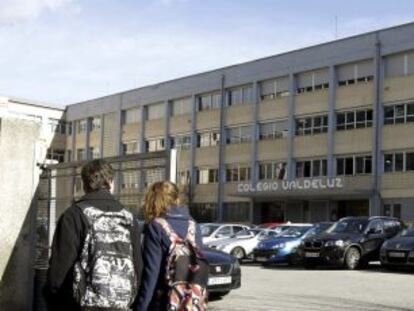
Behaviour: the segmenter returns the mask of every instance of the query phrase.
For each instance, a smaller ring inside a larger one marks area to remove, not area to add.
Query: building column
[[[290,94],[288,104],[289,105],[288,110],[288,133],[287,142],[288,148],[287,171],[287,179],[290,181],[295,179],[295,170],[294,149],[295,127],[296,127],[295,122],[295,107],[296,85],[296,81],[295,76],[292,72],[289,76],[289,90]]]
[[[260,86],[258,82],[254,80],[253,87],[253,126],[252,136],[253,138],[252,142],[251,159],[251,184],[255,187],[257,183],[258,179],[258,164],[257,160],[258,150],[259,128],[258,119],[259,112],[260,94]],[[250,200],[250,213],[249,218],[251,223],[253,223],[254,217],[254,211],[253,213],[254,205],[254,200]]]
[[[100,151],[99,149],[100,158],[103,158],[104,138],[104,125],[105,127],[104,120],[104,114],[101,114],[100,118],[101,118],[100,138],[100,147],[99,145]]]
[[[381,52],[381,43],[379,39],[379,34],[377,33],[375,37],[374,64],[374,77],[373,81],[374,91],[373,122],[372,135],[373,133],[372,164],[373,179],[372,186],[372,194],[370,198],[369,211],[370,215],[381,215],[381,195],[380,191],[381,187],[382,165],[381,156],[382,123],[383,117],[382,100],[382,96],[384,69]]]
[[[335,141],[334,139],[336,124],[335,110],[336,94],[337,81],[335,65],[334,67],[333,65],[329,67],[329,91],[328,114],[328,143],[327,166],[327,176],[330,178],[334,177],[335,173],[334,154]]]
[[[145,148],[145,122],[147,113],[146,112],[146,106],[142,105],[141,105],[139,113],[140,113],[140,131],[138,139],[139,152],[142,153],[146,153],[147,151]],[[139,186],[139,190],[143,192],[145,189],[145,185],[146,175],[145,171],[143,167],[143,161],[140,161],[140,171]]]
[[[197,143],[197,135],[196,130],[197,126],[196,122],[197,104],[197,98],[194,94],[192,97],[191,118],[191,130],[190,137],[191,141],[190,152],[190,159],[189,176],[190,180],[189,181],[189,185],[188,194],[189,204],[193,204],[193,198],[196,185],[196,177],[195,158]]]
[[[120,101],[119,101],[116,113],[115,134],[114,132],[115,138],[115,144],[116,148],[115,155],[119,157],[120,156],[122,156],[122,103],[123,97],[121,93]],[[114,192],[115,194],[120,195],[121,191],[122,173],[121,172],[122,168],[122,164],[120,163],[116,163],[118,164],[113,165],[115,170],[116,170],[115,179],[115,186]]]
[[[165,103],[165,130],[164,134],[165,140],[164,142],[165,150],[169,151],[171,147],[170,132],[170,118],[172,110],[171,106],[171,102],[169,100],[165,100],[164,105]]]
[[[221,75],[221,92],[220,115],[220,135],[219,154],[219,158],[218,171],[219,175],[218,186],[218,199],[217,203],[218,213],[217,212],[218,218],[218,222],[223,221],[224,217],[224,205],[223,201],[224,197],[224,190],[223,188],[225,184],[225,175],[224,156],[226,144],[225,129],[225,108],[226,100],[225,79],[225,75]]]
[[[91,123],[92,119],[88,117],[87,119],[86,117],[86,127],[84,135],[85,135],[85,160],[89,161],[90,160],[92,159],[92,156],[89,151],[90,145],[90,139]]]

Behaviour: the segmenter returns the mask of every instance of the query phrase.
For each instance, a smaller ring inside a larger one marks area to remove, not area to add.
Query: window
[[[86,132],[87,122],[87,120],[80,120],[78,121],[77,122],[77,132],[78,134]]]
[[[215,169],[211,168],[199,168],[196,170],[197,176],[197,184],[207,184],[218,183],[219,181],[219,177],[218,170],[216,167]]]
[[[65,152],[64,150],[48,149],[47,152],[46,159],[53,160],[55,160],[59,162],[59,163],[64,162]]]
[[[187,97],[189,98],[186,98],[174,100],[171,103],[171,113],[173,116],[187,114],[191,113],[192,107],[192,102],[191,97]]]
[[[287,120],[285,121],[280,121],[268,123],[265,123],[259,124],[259,139],[262,140],[272,140],[282,138],[286,138],[287,136],[288,130],[288,124]]]
[[[157,138],[155,139],[150,139],[146,140],[146,148],[147,152],[151,152],[165,150],[165,139],[163,138]]]
[[[403,166],[404,160],[403,162],[404,154],[402,153],[387,153],[389,154],[384,154],[384,171],[385,173],[403,171]]]
[[[91,147],[89,147],[89,150],[88,159],[96,159],[100,158],[100,152],[99,148]]]
[[[66,134],[67,130],[67,123],[63,121],[55,119],[50,119],[49,122],[49,124],[51,128],[51,132],[54,133],[62,134]],[[68,132],[69,134],[69,131]],[[70,132],[71,134],[71,131]]]
[[[260,87],[260,96],[261,100],[269,100],[282,97],[289,96],[290,94],[288,85],[289,81],[288,77],[283,77],[285,78],[280,78],[272,80],[269,80],[261,82]]]
[[[121,184],[121,188],[126,190],[127,189],[139,189],[140,181],[140,173],[135,171],[129,171],[125,172],[122,172],[121,179],[122,177]]]
[[[361,62],[343,65],[338,67],[337,71],[338,81],[338,86],[345,86],[357,84],[362,83],[367,83],[373,81],[373,69],[374,69],[372,60],[361,61]]]
[[[282,180],[286,179],[286,163],[284,162],[266,162],[264,163],[259,163],[259,180]]]
[[[72,150],[67,150],[66,153],[66,162],[68,162],[72,161]]]
[[[372,162],[371,155],[357,155],[359,156],[338,157],[336,160],[336,174],[339,176],[344,175],[367,174],[371,174],[372,170]]]
[[[384,107],[384,124],[398,124],[403,123],[414,122],[414,102],[409,102],[409,103],[387,106]]]
[[[251,175],[251,172],[250,167],[245,166],[241,165],[230,165],[226,167],[226,182],[236,182],[249,181],[251,178],[250,173]]]
[[[414,152],[409,152],[411,153],[406,153],[406,171],[409,171],[414,170]]]
[[[329,88],[329,74],[328,69],[322,69],[313,71],[301,73],[297,75],[297,91],[296,89],[297,94],[302,94],[304,93],[327,89]]]
[[[297,161],[296,164],[296,177],[299,178],[308,178],[313,177],[326,176],[327,174],[327,160],[325,159],[313,159],[315,160]]]
[[[208,94],[199,96],[197,100],[198,111],[202,111],[214,109],[219,109],[221,105],[221,93],[216,93],[212,94]]]
[[[86,160],[86,156],[85,149],[77,149],[77,160],[79,161]]]
[[[150,120],[161,119],[165,117],[165,107],[164,103],[161,103],[157,104],[153,104],[146,106],[147,108],[147,120]]]
[[[177,184],[180,185],[188,185],[190,180],[190,172],[187,170],[183,170],[185,171],[178,171],[177,174]]]
[[[247,87],[242,87],[229,90],[228,89],[227,96],[227,106],[232,106],[241,104],[245,104],[252,103],[253,99],[253,90],[251,86],[245,86]]]
[[[122,113],[122,124],[130,124],[137,123],[141,122],[141,110],[138,108],[133,108],[131,109],[123,110]]]
[[[408,51],[410,52],[401,53],[392,55],[385,57],[385,76],[388,77],[405,76],[409,75],[414,74],[414,51]]]
[[[246,142],[250,142],[252,139],[252,126],[240,126],[242,127],[228,128],[226,131],[226,143],[229,144],[234,144]]]
[[[316,116],[301,118],[296,119],[296,135],[309,135],[313,134],[324,133],[328,131],[328,116],[326,115],[319,115],[317,116]]]
[[[100,129],[101,127],[101,118],[99,117],[92,117],[94,118],[90,118],[90,131],[95,131]]]
[[[364,110],[359,110],[343,112],[338,112],[336,115],[336,124],[337,130],[348,130],[358,128],[366,128],[372,126],[372,109],[368,109]]]
[[[72,122],[67,122],[66,125],[66,132],[68,135],[72,135]]]
[[[206,132],[202,133],[198,133],[197,136],[197,147],[204,147],[215,146],[219,144],[220,140],[220,136],[219,132]]]
[[[223,210],[224,211],[223,215],[224,221],[229,222],[245,222],[249,221],[250,217],[250,203],[248,202],[234,202],[230,203],[224,203]]]
[[[177,136],[171,138],[171,148],[178,149],[190,149],[191,145],[191,136]]]
[[[217,204],[215,203],[194,203],[190,205],[190,211],[193,218],[198,222],[202,223],[206,223],[213,222],[217,220]]]
[[[126,141],[128,142],[123,142],[122,145],[123,155],[126,155],[139,153],[139,145],[138,141]]]

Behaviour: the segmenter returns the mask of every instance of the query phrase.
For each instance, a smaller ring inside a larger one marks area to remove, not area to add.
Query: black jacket
[[[76,204],[81,201],[91,205],[104,211],[120,211],[123,207],[108,190],[99,190],[85,195],[65,211],[59,219],[54,236],[52,247],[52,253],[49,264],[47,284],[45,291],[49,305],[49,309],[62,311],[67,310],[80,310],[73,297],[73,268],[76,261],[78,260],[89,225],[85,216],[81,210]],[[131,237],[133,244],[134,260],[137,277],[139,284],[141,277],[142,266],[141,245],[141,236],[137,218],[135,217],[134,225],[131,231]]]
[[[134,310],[139,311],[148,311],[146,310],[162,311],[167,309],[167,301],[160,299],[159,292],[167,290],[166,286],[166,260],[171,243],[169,238],[160,225],[153,220],[147,226],[145,232],[143,248],[143,254],[144,268],[142,278],[142,285],[138,297],[138,302]],[[173,229],[181,238],[185,238],[188,230],[189,220],[192,219],[186,206],[174,206],[170,207],[165,218]],[[202,248],[202,238],[200,229],[197,225],[196,238],[197,247]]]

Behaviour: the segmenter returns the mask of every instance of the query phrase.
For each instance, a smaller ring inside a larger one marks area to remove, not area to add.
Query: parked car
[[[293,226],[274,237],[264,241],[258,244],[257,248],[254,249],[253,254],[254,261],[259,262],[265,265],[275,263],[283,263],[294,264],[299,263],[301,258],[298,253],[298,248],[303,239],[323,232],[330,227],[334,223],[326,222],[322,222],[314,225],[307,225]]]
[[[400,220],[389,217],[379,217],[347,217],[340,220],[336,223],[324,233],[305,239],[302,243],[299,252],[303,259],[304,264],[306,268],[312,268],[320,264],[328,264],[332,265],[345,266],[349,269],[355,269],[363,267],[367,265],[369,261],[379,260],[379,252],[382,245],[385,240],[394,237],[401,229],[404,225]]]
[[[380,251],[380,257],[381,265],[387,268],[391,268],[395,266],[401,266],[414,267],[414,227],[412,227],[402,231],[402,232],[393,238],[386,241],[383,244]]]
[[[217,297],[221,297],[228,294],[232,290],[241,287],[241,272],[240,265],[237,259],[230,255],[220,251],[207,248],[203,248],[203,252],[206,256],[210,267],[208,285],[208,291],[211,296]]]
[[[268,236],[268,230],[258,229],[248,229],[240,231],[236,234],[230,238],[206,243],[206,247],[207,246],[211,248],[220,250],[226,253],[230,254],[240,260],[247,258],[259,242],[261,237],[264,238]]]
[[[232,237],[239,232],[243,230],[249,229],[249,226],[241,224],[228,224],[208,223],[203,223],[205,224],[200,224],[200,226],[204,244],[214,241],[221,240]]]
[[[284,222],[266,222],[268,223],[263,223],[256,226],[255,228],[260,229],[273,229],[278,226],[285,224]]]

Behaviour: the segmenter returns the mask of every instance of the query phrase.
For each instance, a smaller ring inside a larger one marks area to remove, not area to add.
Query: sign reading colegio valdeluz
[[[251,183],[241,183],[237,185],[237,193],[273,192],[277,191],[280,192],[286,191],[305,190],[315,190],[336,189],[340,189],[344,188],[344,179],[341,177],[336,177],[332,178],[323,178],[301,179],[289,181],[282,180],[274,181],[258,181],[255,186]]]

